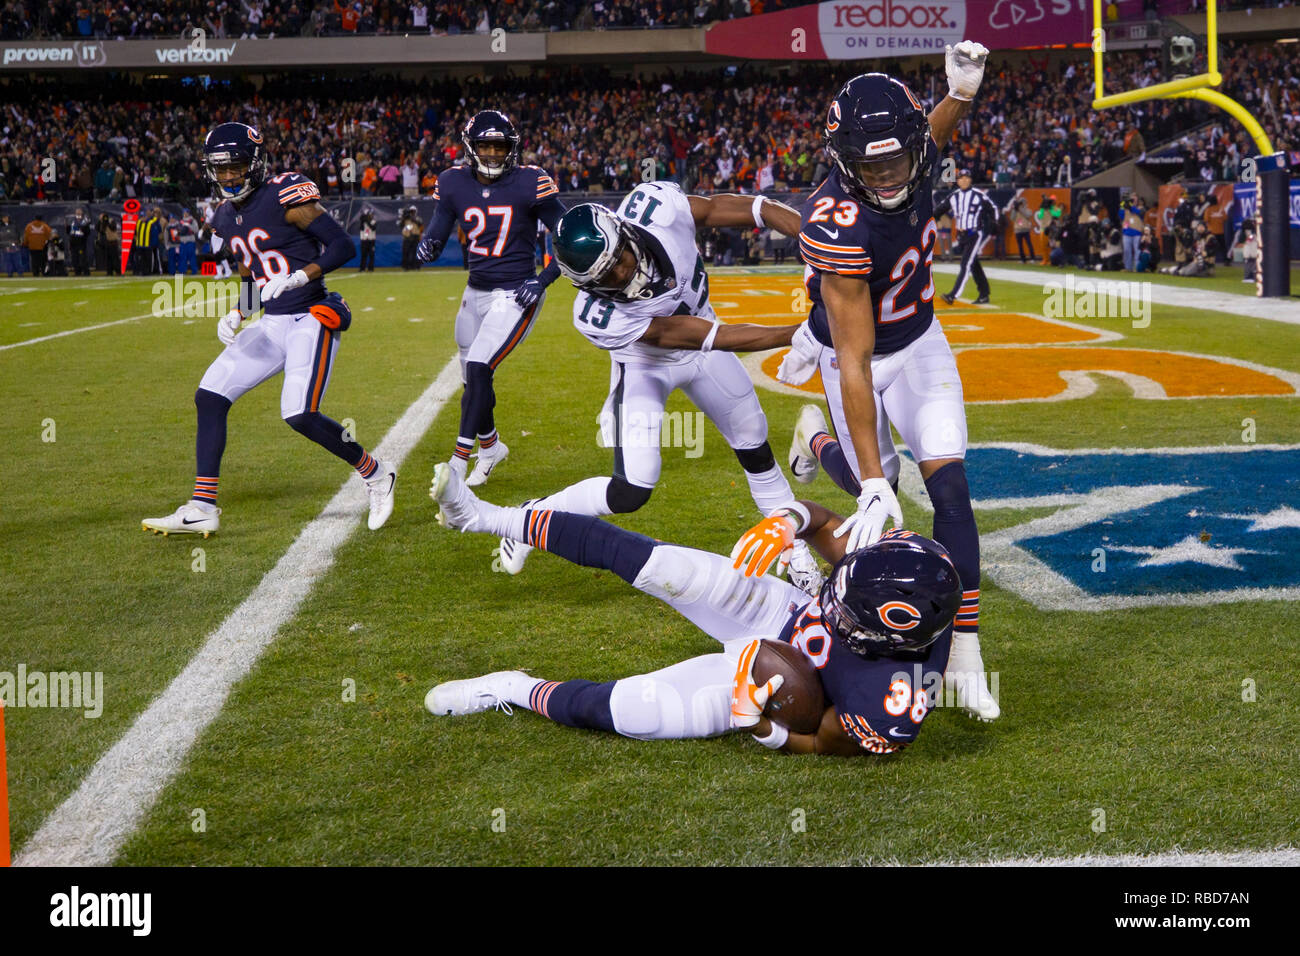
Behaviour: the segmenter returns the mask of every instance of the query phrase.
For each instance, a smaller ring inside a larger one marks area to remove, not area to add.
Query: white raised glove
[[[963,40],[954,46],[946,45],[945,64],[950,96],[961,101],[971,101],[978,92],[983,77],[986,59],[989,51],[986,47],[975,41]]]
[[[266,283],[260,293],[260,300],[264,303],[277,297],[286,292],[297,289],[307,284],[310,280],[304,270],[298,270],[288,275],[275,277]]]
[[[901,528],[903,524],[901,508],[893,490],[885,478],[872,478],[863,482],[862,491],[858,499],[858,510],[835,530],[834,537],[841,537],[847,533],[849,537],[846,547],[847,554],[875,543],[881,537],[886,519],[892,519],[895,528]]]
[[[218,338],[223,344],[228,346],[232,344],[244,318],[243,313],[238,309],[233,309],[218,320]]]
[[[809,380],[818,368],[823,346],[812,333],[806,320],[798,328],[792,338],[790,350],[782,360],[777,372],[778,381],[792,385],[801,385]]]

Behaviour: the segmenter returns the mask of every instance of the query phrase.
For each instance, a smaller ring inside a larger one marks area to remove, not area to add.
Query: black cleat
[[[941,294],[941,298],[946,304],[950,305],[954,304],[955,296],[948,294]]]
[[[988,304],[990,303],[990,298],[986,295],[978,297],[973,304],[979,305]]]

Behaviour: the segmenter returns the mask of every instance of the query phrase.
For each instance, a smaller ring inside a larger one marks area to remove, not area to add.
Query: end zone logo
[[[955,20],[948,15],[950,4],[909,3],[904,0],[877,0],[877,2],[840,4],[833,4],[834,27],[859,29],[864,27],[883,28],[943,29],[955,26]]]
[[[1109,611],[1122,608],[1300,599],[1300,565],[1292,559],[1300,547],[1300,445],[1133,449],[1055,449],[1020,443],[974,445],[968,453],[975,510],[1016,508],[1051,509],[1021,523],[981,536],[985,575],[1043,610]]]

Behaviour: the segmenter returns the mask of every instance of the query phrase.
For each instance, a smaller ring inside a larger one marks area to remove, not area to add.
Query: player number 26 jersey
[[[223,202],[214,213],[212,226],[244,267],[252,273],[260,290],[272,278],[289,275],[319,258],[323,248],[320,242],[296,226],[286,222],[285,215],[289,208],[319,200],[319,190],[312,181],[295,172],[282,172],[258,187],[241,206],[229,201]],[[310,306],[320,303],[327,296],[324,282],[318,278],[297,289],[283,294],[267,304],[267,313],[294,314],[307,312]]]
[[[693,315],[711,319],[716,316],[709,301],[707,275],[695,241],[695,225],[687,196],[676,183],[656,182],[641,184],[625,198],[616,214],[633,228],[653,259],[655,274],[650,297],[623,303],[579,290],[574,303],[574,323],[579,332],[598,347],[610,351],[614,360],[631,364],[676,365],[700,354],[693,350],[668,350],[638,342],[654,318],[672,315]]]

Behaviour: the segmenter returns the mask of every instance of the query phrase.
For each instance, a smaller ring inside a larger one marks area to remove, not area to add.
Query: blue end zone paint
[[[1231,590],[1300,588],[1300,489],[1300,447],[1091,451],[1028,450],[1024,447],[973,447],[968,453],[968,473],[976,507],[999,498],[1004,505],[1041,496],[1093,494],[1096,513],[1078,527],[1065,527],[1054,533],[1026,521],[1022,536],[1015,527],[988,536],[1023,550],[1090,598],[1167,595],[1177,604]],[[1005,584],[1038,604],[1034,575],[1021,574]],[[1176,486],[1166,499],[1149,504],[1134,500],[1141,488]],[[1104,549],[1105,571],[1094,570],[1098,548]],[[1058,502],[1061,519],[1079,503]],[[988,568],[997,582],[997,568]]]

